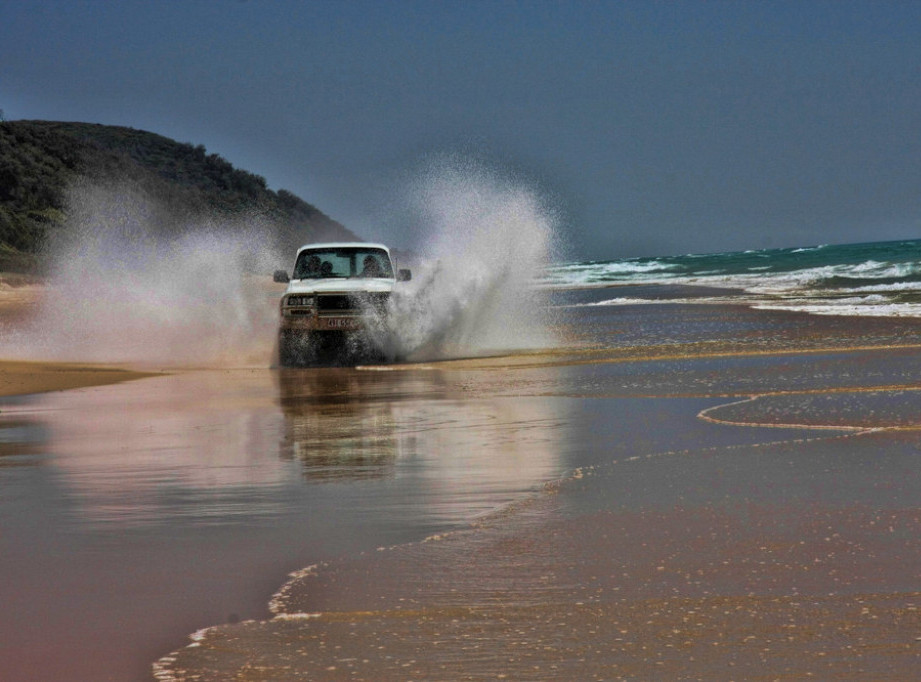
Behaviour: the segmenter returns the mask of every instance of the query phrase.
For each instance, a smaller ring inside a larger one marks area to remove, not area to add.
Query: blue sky
[[[573,258],[606,258],[921,237],[921,2],[510,2],[293,2],[262,0],[216,2],[7,0],[0,5],[0,105],[7,118],[86,121],[135,127],[204,146],[240,167],[264,176],[271,187],[291,190],[362,235],[403,246],[408,237],[391,205],[404,183],[433,156],[459,153],[482,161],[535,187],[558,212]]]

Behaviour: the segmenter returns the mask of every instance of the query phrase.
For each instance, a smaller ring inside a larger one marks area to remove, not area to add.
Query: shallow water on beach
[[[545,398],[510,400],[455,396],[438,372],[367,372],[341,369],[313,371],[227,370],[194,372],[104,387],[5,401],[0,416],[0,519],[4,520],[0,543],[0,603],[4,604],[0,643],[3,679],[145,679],[152,660],[181,645],[186,634],[206,625],[265,614],[269,597],[291,570],[344,553],[397,544],[458,526],[514,499],[564,472],[557,443],[566,437],[565,407]]]
[[[385,372],[333,369],[329,370],[226,370],[193,372],[109,386],[5,401],[0,422],[3,535],[0,539],[1,597],[6,616],[0,624],[5,679],[144,679],[151,661],[181,645],[186,634],[210,624],[267,616],[268,598],[290,571],[337,556],[391,546],[456,529],[526,495],[593,458],[608,459],[614,451],[669,448],[692,430],[704,437],[715,428],[693,417],[706,401],[627,404],[599,411],[578,398],[501,396],[485,381],[483,391],[472,391],[470,372],[450,374],[429,370]],[[522,373],[552,384],[559,368]],[[610,450],[587,447],[584,433],[594,433]],[[623,424],[649,424],[628,440]],[[758,439],[745,430],[729,441]],[[514,394],[517,381],[505,380],[501,386]],[[656,429],[654,424],[672,421],[673,429]]]
[[[554,373],[532,369],[536,358],[464,381],[501,396],[539,395],[567,407],[567,437],[554,444],[570,473],[542,492],[481,518],[470,528],[376,552],[324,562],[296,576],[272,599],[274,618],[200,631],[193,645],[160,662],[163,679],[220,680],[244,667],[288,679],[476,679],[502,674],[511,679],[640,679],[654,677],[719,677],[734,669],[738,676],[905,677],[920,663],[916,635],[921,625],[921,508],[921,478],[918,474],[917,348],[866,349],[885,338],[904,340],[917,332],[882,326],[849,330],[854,350],[846,350],[835,321],[814,328],[802,352],[792,351],[792,333],[772,351],[754,329],[755,315],[742,320],[731,309],[723,311],[727,329],[752,325],[747,347],[713,346],[703,352],[692,334],[644,349],[657,359],[633,358],[630,343],[622,355],[556,354]],[[793,320],[764,318],[760,324],[780,328]]]
[[[149,680],[151,663],[188,643],[188,634],[224,623],[160,666],[165,680],[187,667],[215,680],[229,679],[243,665],[260,665],[282,679],[406,679],[410,676],[460,678],[506,670],[521,678],[618,677],[621,673],[648,677],[659,670],[640,648],[672,645],[663,628],[681,631],[679,599],[697,599],[711,635],[720,625],[716,599],[791,597],[790,578],[813,596],[842,590],[921,591],[916,573],[917,438],[913,430],[861,434],[847,427],[916,426],[917,348],[918,329],[896,322],[852,325],[728,308],[649,316],[649,308],[579,309],[567,322],[566,336],[581,342],[535,354],[383,368],[302,370],[232,369],[194,371],[109,386],[0,402],[0,597],[0,658],[4,680]],[[792,547],[791,568],[763,568],[761,582],[749,583],[754,567],[784,555]],[[836,573],[804,573],[805,560],[830,560]],[[658,616],[637,621],[649,599],[663,600]],[[789,615],[753,601],[724,607]],[[859,545],[873,549],[870,564],[847,560]],[[289,573],[314,565],[272,599]],[[884,522],[893,532],[877,539],[873,529]],[[610,637],[614,621],[633,634]],[[681,655],[665,669],[680,674]],[[320,612],[316,618],[272,616]]]
[[[502,674],[510,679],[578,679],[721,678],[730,667],[733,677],[785,676],[795,679],[910,679],[921,661],[918,639],[921,625],[921,472],[917,465],[921,442],[917,431],[821,432],[774,428],[775,440],[766,440],[767,428],[741,428],[755,443],[710,438],[691,427],[686,449],[654,452],[647,441],[640,456],[611,447],[606,460],[581,467],[543,494],[528,498],[463,530],[373,553],[354,555],[315,566],[294,578],[272,601],[274,618],[200,631],[192,646],[161,662],[165,679],[221,680],[247,667],[270,679],[478,679]],[[647,406],[683,431],[691,399],[660,399]],[[826,422],[837,406],[826,403],[810,413],[816,423]],[[869,401],[886,408],[879,391]],[[601,420],[580,425],[601,427]]]

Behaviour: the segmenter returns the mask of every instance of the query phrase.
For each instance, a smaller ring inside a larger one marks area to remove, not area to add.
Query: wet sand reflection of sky
[[[148,525],[169,522],[172,516],[210,523],[231,522],[232,518],[289,513],[285,507],[297,506],[304,482],[354,483],[379,478],[399,479],[404,496],[437,505],[440,511],[417,509],[417,513],[466,517],[472,499],[480,495],[483,511],[496,505],[495,493],[504,500],[561,471],[554,444],[563,436],[559,405],[551,407],[546,400],[452,400],[435,372],[378,374],[349,370],[309,371],[261,372],[248,370],[235,372],[198,372],[109,387],[105,390],[65,393],[34,398],[45,414],[30,427],[48,454],[51,471],[74,504],[72,521],[82,524]],[[9,446],[21,454],[27,446],[25,432],[7,417]],[[450,512],[455,492],[463,502]]]
[[[347,369],[274,371],[245,369],[190,372],[90,389],[5,400],[0,417],[0,520],[0,571],[5,577],[0,594],[7,615],[0,624],[0,643],[9,679],[31,679],[38,670],[48,679],[138,679],[156,657],[183,644],[188,633],[215,622],[264,616],[269,597],[290,570],[336,555],[400,543],[463,524],[524,494],[563,471],[558,444],[565,436],[565,406],[552,399],[514,400],[487,395],[459,401],[464,391],[435,372],[367,372]]]

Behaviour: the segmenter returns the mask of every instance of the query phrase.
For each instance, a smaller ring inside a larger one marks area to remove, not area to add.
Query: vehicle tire
[[[279,334],[278,350],[279,356],[279,366],[284,367],[300,367],[315,364],[316,360],[315,340],[310,332],[299,332],[287,330],[281,330]]]
[[[366,332],[356,332],[349,337],[344,345],[347,362],[352,365],[359,364],[380,364],[386,362],[386,354],[375,336]]]
[[[280,367],[290,367],[295,365],[295,356],[293,342],[289,333],[284,331],[280,331],[278,337],[278,361]]]

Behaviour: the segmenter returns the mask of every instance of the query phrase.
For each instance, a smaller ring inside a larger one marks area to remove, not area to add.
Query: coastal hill
[[[356,240],[349,230],[289,191],[268,189],[265,178],[233,167],[228,161],[198,145],[178,142],[157,134],[128,128],[86,123],[17,120],[0,122],[0,270],[33,271],[41,268],[42,247],[55,230],[66,229],[68,190],[75,182],[125,183],[151,200],[169,208],[172,224],[157,229],[181,229],[197,220],[253,216],[269,222],[280,247],[288,250],[311,240]]]

